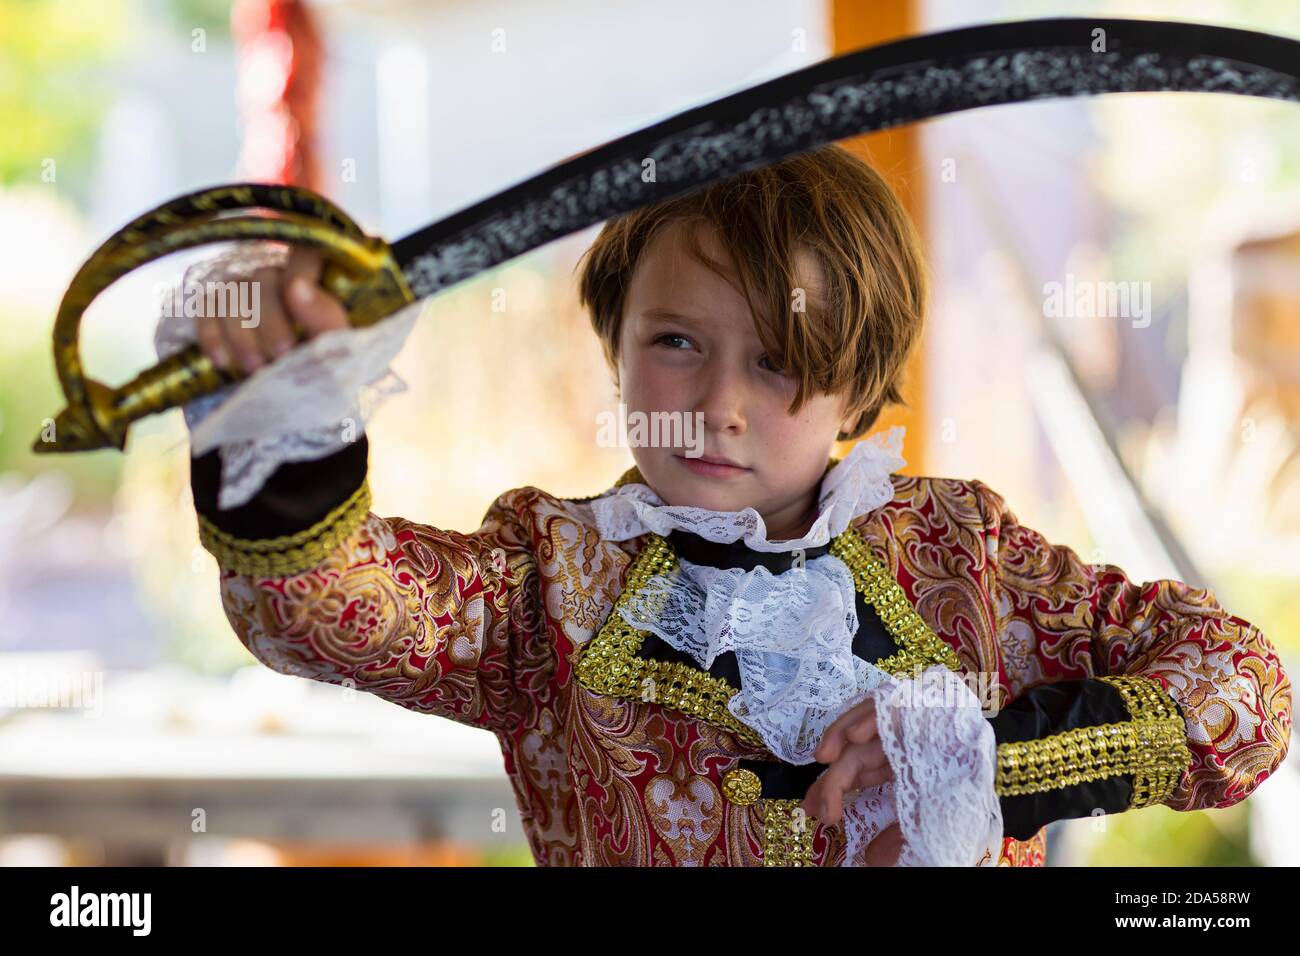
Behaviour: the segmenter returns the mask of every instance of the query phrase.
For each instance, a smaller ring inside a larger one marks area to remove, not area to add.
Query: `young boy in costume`
[[[1276,770],[1288,750],[1291,684],[1269,639],[1206,592],[1170,579],[1135,584],[1115,565],[1092,565],[1019,523],[1000,495],[977,480],[901,475],[901,428],[864,438],[841,460],[831,457],[835,442],[868,436],[883,407],[900,402],[899,381],[921,329],[928,289],[920,243],[897,199],[875,171],[839,146],[828,146],[608,222],[581,264],[580,291],[629,413],[666,413],[702,425],[702,457],[679,444],[632,447],[635,465],[597,496],[575,499],[524,486],[500,494],[475,532],[455,532],[369,511],[366,436],[321,461],[282,464],[249,502],[220,510],[217,451],[193,459],[192,484],[203,544],[218,558],[225,611],[238,639],[269,668],[371,692],[402,706],[492,731],[498,740],[538,865],[1042,865],[1048,822],[1162,804],[1181,811],[1233,806]],[[292,319],[310,336],[345,327],[342,305],[319,287],[320,258],[296,249],[283,264],[261,271],[263,311],[258,327],[200,319],[197,336],[216,363],[252,370],[293,346]]]

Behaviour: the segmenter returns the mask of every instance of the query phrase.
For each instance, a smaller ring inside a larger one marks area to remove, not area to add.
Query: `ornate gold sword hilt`
[[[239,372],[219,369],[196,344],[187,347],[116,388],[85,378],[78,344],[82,313],[99,294],[121,276],[170,253],[207,244],[245,239],[276,240],[318,248],[324,257],[321,285],[344,302],[351,326],[372,325],[415,299],[386,241],[365,234],[345,213],[320,195],[300,187],[247,183],[204,189],[169,201],[126,225],[99,247],[77,272],[61,302],[54,326],[54,361],[67,406],[45,424],[32,447],[35,453],[84,451],[108,447],[124,448],[130,423],[210,393],[242,377]],[[269,210],[272,214],[230,215],[253,209]]]

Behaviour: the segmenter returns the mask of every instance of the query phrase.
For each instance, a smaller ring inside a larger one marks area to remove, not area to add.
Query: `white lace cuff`
[[[183,410],[191,435],[192,454],[197,456],[219,447],[222,466],[218,505],[223,510],[246,504],[282,463],[322,459],[357,440],[380,403],[407,387],[388,365],[407,339],[419,312],[414,303],[400,313],[370,327],[340,329],[316,337],[257,370],[246,379],[189,403]],[[287,260],[288,247],[279,242],[241,241],[215,256],[188,267],[181,282],[183,295],[173,294],[167,302],[187,302],[209,282],[248,281],[259,268],[281,266]],[[196,341],[192,310],[162,309],[153,342],[161,359]]]
[[[872,692],[876,705],[878,732],[895,777],[882,790],[891,789],[903,840],[898,866],[996,866],[1003,837],[1001,806],[994,787],[996,764],[996,738],[979,700],[962,676],[941,665],[932,665],[918,679],[891,680]],[[874,791],[861,791],[868,798]]]

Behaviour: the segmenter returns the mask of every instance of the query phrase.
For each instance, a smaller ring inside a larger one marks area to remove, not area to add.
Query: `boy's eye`
[[[685,336],[675,333],[663,333],[652,339],[652,344],[657,344],[662,343],[676,350],[681,350],[673,343],[676,341],[686,343],[688,347],[691,343],[691,340]],[[768,370],[775,374],[783,376],[787,374],[785,370],[772,364],[771,360],[766,354],[759,360],[768,364]]]
[[[653,341],[655,344],[665,340],[680,340],[689,343],[690,340],[680,334],[672,333],[665,333],[656,337]]]

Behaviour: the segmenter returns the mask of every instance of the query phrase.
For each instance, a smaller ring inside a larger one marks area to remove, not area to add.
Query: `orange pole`
[[[914,35],[920,32],[919,5],[915,0],[877,0],[868,4],[857,0],[829,0],[832,56]],[[919,132],[913,123],[902,127],[849,138],[842,143],[875,167],[900,197],[901,202],[920,230],[924,222],[924,181],[922,177]],[[895,406],[884,411],[872,430],[877,431],[901,424],[906,428],[904,455],[908,462],[906,473],[925,474],[925,422],[923,360],[926,344],[924,335],[908,366],[903,389],[906,406]]]

